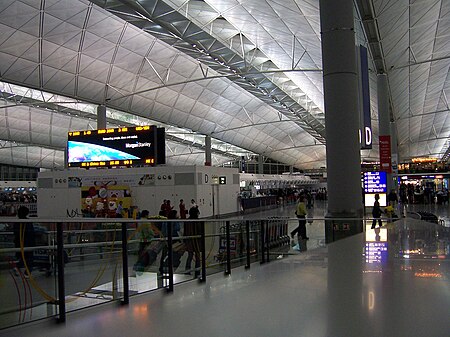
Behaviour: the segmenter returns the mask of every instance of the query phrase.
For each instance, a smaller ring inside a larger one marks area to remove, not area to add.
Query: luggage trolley
[[[230,224],[230,247],[231,259],[233,259],[244,256],[244,241],[243,241],[245,229],[245,223],[238,223],[234,224]],[[226,241],[226,225],[220,227],[219,249],[217,254],[215,257],[216,261],[221,262],[226,261],[227,239]]]
[[[266,230],[267,236],[267,240],[269,248],[288,246],[290,245],[290,238],[288,232],[288,219],[281,217],[271,217],[268,221]]]
[[[56,247],[55,234],[54,232],[49,231],[46,227],[34,225],[35,241],[36,247],[41,247],[43,248],[38,248],[33,251],[33,264],[35,269],[45,272],[45,276],[49,277],[55,272],[57,268],[56,263],[56,251],[51,247]],[[68,263],[69,259],[66,250],[64,250],[64,263]]]
[[[55,255],[54,252],[50,247],[54,244],[54,236],[45,227],[39,226],[34,225],[34,229],[36,246],[46,246],[49,248],[38,248],[33,251],[33,263],[35,268],[41,271],[45,271],[45,274],[48,278],[56,269]]]

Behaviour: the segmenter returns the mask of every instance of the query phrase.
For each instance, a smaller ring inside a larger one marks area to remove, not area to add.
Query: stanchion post
[[[230,236],[230,222],[228,221],[226,221],[226,249],[227,263],[226,268],[225,275],[230,275],[231,273],[231,256],[230,241],[231,243]]]
[[[250,224],[248,219],[246,222],[246,262],[245,269],[249,269],[250,267],[251,262],[250,247]]]
[[[267,221],[266,224],[266,237],[265,235],[266,241],[266,252],[267,256],[266,258],[266,262],[269,262],[270,260],[270,234],[271,236],[270,230],[271,230],[269,221]]]
[[[265,227],[264,220],[260,220],[260,239],[261,245],[260,243],[261,251],[261,261],[260,263],[262,264],[266,262],[265,259]]]
[[[125,305],[129,304],[129,286],[128,263],[128,259],[127,236],[127,223],[123,222],[121,228],[122,253],[122,263],[123,285],[123,297],[122,304],[126,304]]]
[[[63,230],[63,223],[57,223],[57,257],[56,255],[58,274],[58,300],[59,316],[58,321],[62,323],[66,322],[65,294],[64,266],[64,253]]]
[[[201,224],[201,233],[200,231],[201,237],[200,243],[201,253],[201,267],[202,271],[201,272],[201,276],[199,280],[201,282],[205,282],[206,280],[206,256],[205,229],[205,224],[203,221]]]
[[[168,272],[169,284],[167,290],[169,292],[173,292],[174,284],[173,262],[173,245],[172,228],[173,222],[167,222],[167,230],[168,256],[167,254],[168,262]]]

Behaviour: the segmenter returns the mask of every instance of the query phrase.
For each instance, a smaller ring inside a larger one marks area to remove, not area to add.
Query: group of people
[[[387,196],[387,205],[384,212],[387,216],[390,221],[395,218],[399,218],[395,212],[397,208],[399,202],[397,194],[393,188]],[[377,222],[379,227],[382,227],[382,223],[381,216],[384,213],[379,203],[380,197],[378,193],[374,197],[375,201],[372,210],[372,214],[373,220],[371,228],[375,229]]]
[[[156,261],[158,255],[161,254],[159,270],[162,274],[167,266],[167,246],[166,241],[154,239],[167,237],[170,225],[173,241],[173,268],[176,269],[180,265],[182,257],[186,251],[188,253],[185,266],[185,273],[190,274],[192,262],[195,257],[195,275],[199,276],[200,258],[200,239],[191,237],[201,235],[203,228],[203,222],[186,222],[182,224],[179,222],[156,222],[152,223],[141,223],[137,231],[140,233],[140,242],[138,254],[138,260],[134,266],[135,271],[142,271]],[[161,206],[159,213],[160,219],[167,219],[171,220],[178,219],[187,219],[187,214],[190,219],[199,219],[200,212],[199,208],[194,199],[192,199],[189,210],[185,210],[187,209],[182,198],[179,204],[180,216],[171,204],[170,200],[164,200]],[[149,219],[149,214],[148,209],[141,212],[141,219]],[[181,241],[181,236],[187,237]]]
[[[179,206],[179,219],[187,219],[187,215],[189,215],[189,219],[198,219],[200,214],[198,206],[193,198],[191,202],[189,210],[187,210],[183,199],[180,199]],[[171,204],[171,201],[164,199],[161,205],[159,215],[168,218],[174,219],[178,217],[177,212]]]
[[[437,191],[434,183],[426,183],[423,185],[417,185],[401,183],[399,187],[400,202],[403,204],[415,204],[419,203],[428,204],[447,204],[449,199],[449,194],[447,188],[443,188]]]

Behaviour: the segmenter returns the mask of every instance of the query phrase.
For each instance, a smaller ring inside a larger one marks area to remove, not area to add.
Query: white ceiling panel
[[[222,71],[213,57],[197,52],[197,56],[169,44],[185,44],[183,48],[191,50],[193,41],[205,45],[212,43],[226,47],[223,60],[234,64],[243,58],[254,69],[274,69],[281,72],[263,75],[264,87],[277,92],[277,97],[285,96],[308,111],[306,115],[315,118],[314,130],[324,124],[324,106],[322,85],[319,0],[204,0],[163,0],[174,9],[167,16],[180,14],[187,20],[172,21],[173,28],[182,29],[188,19],[202,29],[204,34],[189,35],[190,40],[164,37],[163,41],[119,17],[121,11],[126,12],[126,3],[109,0],[102,2],[116,9],[115,15],[86,0],[64,0],[44,1],[6,0],[0,2],[0,70],[3,80],[118,109],[136,116],[150,117],[160,122],[177,125],[240,146],[245,149],[300,168],[316,168],[325,166],[325,148],[311,134],[300,119],[286,114],[287,109],[254,92],[256,84],[243,76],[225,77],[201,80],[204,76],[218,76]],[[449,1],[363,0],[372,5],[379,33],[381,50],[388,75],[393,117],[396,122],[402,158],[444,153],[450,127],[448,98],[450,91],[448,76],[450,65],[450,5]],[[33,106],[4,108],[0,107],[0,137],[7,141],[23,142],[16,156],[6,156],[10,162],[32,163],[26,153],[37,148],[32,146],[35,141],[46,151],[37,151],[32,165],[61,166],[61,162],[50,164],[47,160],[64,160],[59,150],[51,147],[63,146],[66,131],[96,126],[93,114],[74,117],[63,111],[53,113]],[[204,158],[187,147],[173,143],[169,163],[203,163]],[[374,136],[377,136],[376,74],[372,71],[370,79],[371,101]],[[133,20],[158,35],[165,32],[149,20],[140,22],[136,16]],[[368,158],[377,158],[377,146],[361,153]],[[224,162],[231,158],[218,154],[213,161]],[[298,67],[296,72],[289,71],[294,64]],[[303,72],[299,69],[314,69],[314,72]],[[365,41],[358,30],[358,41]],[[280,117],[291,120],[280,123]],[[200,42],[194,39],[201,35]]]

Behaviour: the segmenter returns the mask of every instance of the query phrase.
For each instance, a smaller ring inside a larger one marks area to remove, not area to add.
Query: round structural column
[[[210,166],[212,165],[212,161],[211,144],[211,136],[206,135],[205,138],[205,166]]]
[[[100,106],[97,106],[97,129],[106,129],[106,106],[102,105],[98,105]]]
[[[258,174],[264,174],[264,157],[263,155],[259,155],[258,158]]]
[[[361,176],[359,130],[358,89],[358,80],[355,47],[355,36],[352,0],[320,0],[320,10],[322,45],[326,140],[327,162],[328,208],[327,218],[361,218],[363,213],[361,186]],[[357,220],[344,220],[340,221],[328,220],[326,226],[326,241],[330,242],[362,231],[362,222]]]

